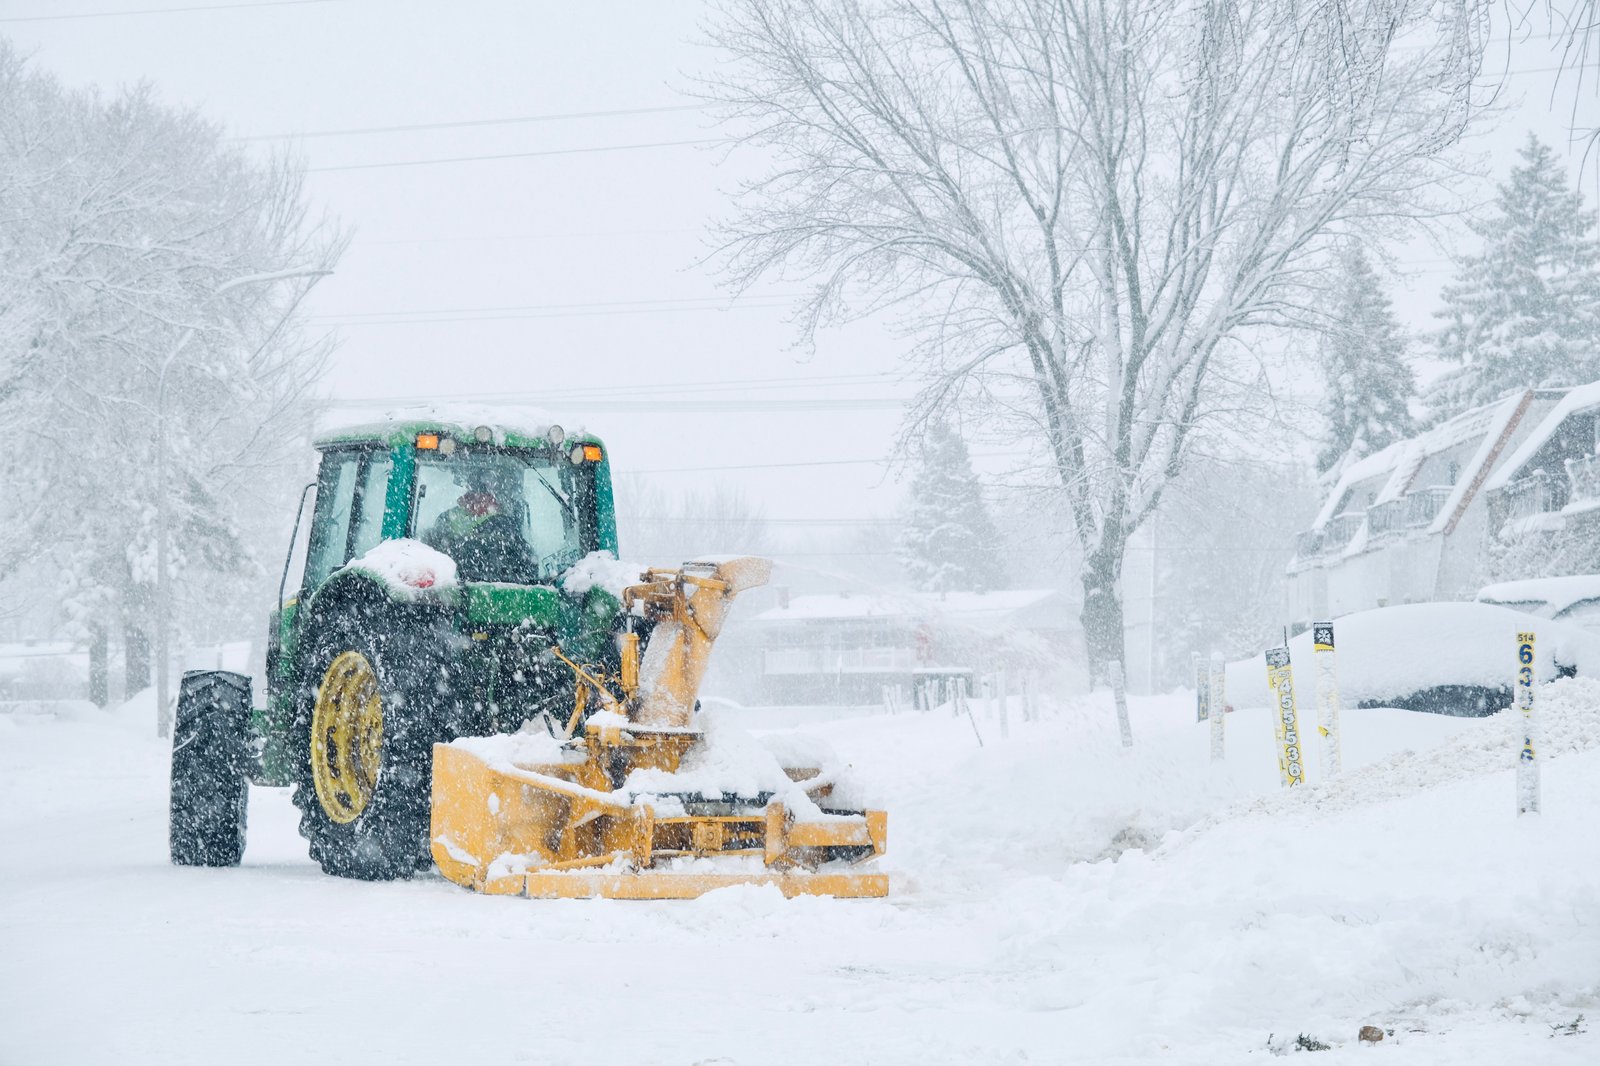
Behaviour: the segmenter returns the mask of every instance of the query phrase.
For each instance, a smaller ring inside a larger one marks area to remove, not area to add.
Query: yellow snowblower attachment
[[[839,809],[831,805],[833,782],[817,767],[782,767],[783,777],[753,795],[722,789],[703,767],[687,767],[706,738],[694,726],[696,699],[712,648],[735,596],[768,580],[771,563],[758,557],[739,557],[646,572],[623,595],[624,607],[655,622],[642,656],[635,634],[624,635],[620,675],[612,679],[560,656],[578,677],[577,700],[564,738],[513,736],[470,738],[434,747],[431,844],[434,861],[446,878],[482,892],[543,898],[678,899],[737,884],[774,884],[787,895],[886,896],[889,876],[861,865],[885,852],[887,819],[884,811]]]

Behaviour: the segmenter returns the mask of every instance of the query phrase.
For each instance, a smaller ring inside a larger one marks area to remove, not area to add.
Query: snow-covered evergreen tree
[[[910,509],[899,546],[900,559],[917,588],[932,591],[967,590],[983,591],[999,587],[1004,577],[997,534],[982,499],[980,483],[972,467],[968,450],[962,436],[946,423],[932,427],[924,438],[916,473],[912,479]]]
[[[1336,473],[1346,465],[1410,435],[1415,430],[1408,404],[1416,391],[1414,374],[1406,359],[1407,342],[1376,273],[1360,248],[1352,247],[1341,256],[1340,270],[1327,311],[1329,323],[1319,342],[1317,356],[1325,387],[1320,410],[1327,427],[1317,459],[1318,473]]]
[[[1576,384],[1600,377],[1600,247],[1595,238],[1596,215],[1584,209],[1580,192],[1570,189],[1551,150],[1531,135],[1521,153],[1523,164],[1512,169],[1508,182],[1500,186],[1496,214],[1473,227],[1483,240],[1482,252],[1459,263],[1456,280],[1443,290],[1445,326],[1437,337],[1440,355],[1461,365],[1430,388],[1427,400],[1433,419],[1443,419],[1517,388]]]

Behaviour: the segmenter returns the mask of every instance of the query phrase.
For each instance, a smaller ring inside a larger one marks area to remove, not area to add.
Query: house
[[[1298,625],[1382,605],[1472,598],[1479,584],[1489,525],[1488,489],[1492,478],[1561,401],[1565,391],[1529,389],[1470,410],[1353,463],[1341,472],[1311,528],[1298,535],[1295,555],[1287,568],[1290,618]]]
[[[1570,389],[1546,414],[1486,482],[1490,530],[1502,555],[1521,555],[1501,565],[1499,577],[1528,577],[1589,571],[1600,565],[1600,381]]]
[[[1065,652],[1072,622],[1071,609],[1061,594],[1052,590],[1003,590],[986,592],[802,595],[791,597],[780,593],[778,605],[756,615],[752,624],[761,648],[761,694],[764,702],[784,704],[859,704],[879,702],[887,685],[910,692],[933,679],[1005,668],[1046,670]]]

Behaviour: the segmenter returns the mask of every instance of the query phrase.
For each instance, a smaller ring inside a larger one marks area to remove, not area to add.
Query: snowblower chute
[[[436,866],[450,880],[487,893],[547,898],[600,897],[640,899],[690,898],[732,884],[773,884],[787,895],[885,896],[889,888],[887,874],[863,871],[856,865],[885,851],[886,812],[835,808],[830,802],[834,786],[817,766],[783,767],[784,778],[753,792],[716,781],[717,759],[696,759],[707,739],[695,726],[696,699],[711,649],[733,600],[743,590],[766,583],[771,563],[763,558],[739,557],[646,571],[623,595],[631,630],[623,634],[620,668],[613,677],[556,652],[577,678],[576,699],[564,736],[518,734],[464,739],[435,746],[433,756],[431,849]],[[650,628],[644,647],[630,625],[637,619]]]

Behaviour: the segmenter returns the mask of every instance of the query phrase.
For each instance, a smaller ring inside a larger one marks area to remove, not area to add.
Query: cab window
[[[418,454],[414,536],[455,559],[461,579],[528,584],[551,581],[596,545],[591,469],[572,466],[564,457],[508,450],[458,448],[452,456]]]
[[[325,453],[319,476],[303,587],[309,590],[321,584],[334,570],[345,562],[351,510],[355,495],[360,455],[356,453]]]
[[[375,453],[367,457],[359,479],[359,491],[355,502],[356,520],[350,543],[349,558],[358,558],[377,545],[382,538],[382,529],[389,477],[393,467],[393,459],[386,453]]]

